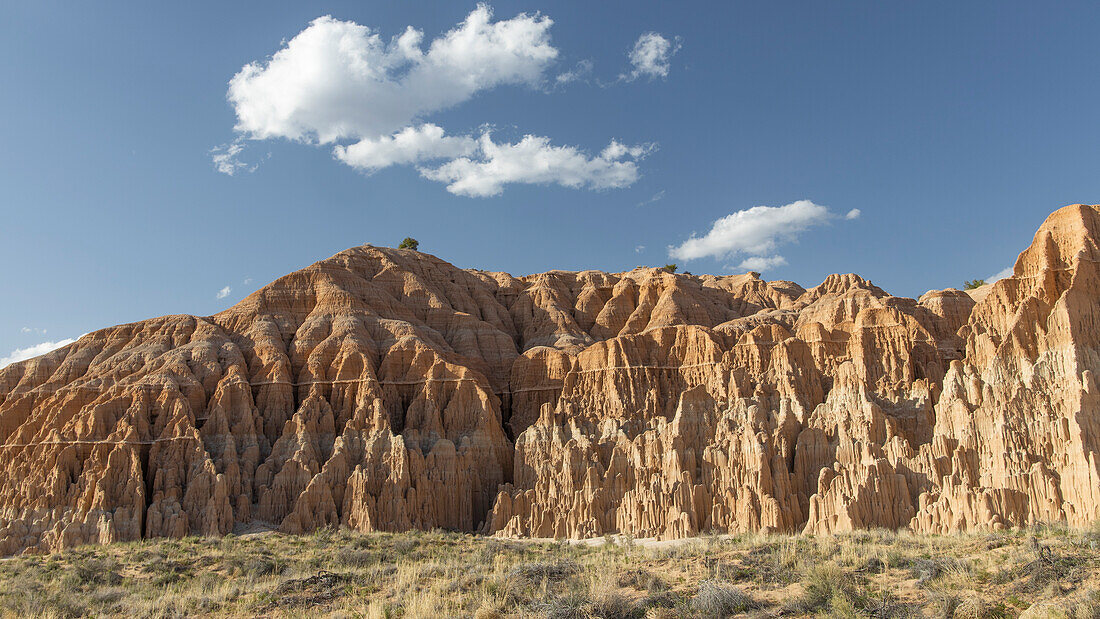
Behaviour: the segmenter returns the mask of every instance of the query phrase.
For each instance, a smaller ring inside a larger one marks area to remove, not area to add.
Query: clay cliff
[[[363,531],[444,528],[516,536],[585,537],[616,533],[668,539],[708,532],[767,531],[826,533],[869,527],[944,532],[1058,522],[1080,527],[1100,518],[1100,249],[1100,206],[1073,205],[1051,214],[1016,262],[1012,276],[976,291],[934,290],[917,300],[895,297],[856,275],[833,275],[808,291],[790,282],[762,280],[757,273],[724,277],[679,275],[645,267],[622,273],[553,271],[528,277],[460,269],[428,254],[366,246],[353,248],[275,281],[215,317],[171,316],[95,331],[62,349],[0,370],[0,555],[160,536],[219,535],[256,520],[293,533],[339,524]]]

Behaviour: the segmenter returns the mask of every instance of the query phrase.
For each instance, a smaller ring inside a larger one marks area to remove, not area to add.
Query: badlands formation
[[[92,332],[65,348],[0,370],[0,554],[53,551],[74,545],[164,536],[219,535],[257,521],[294,533],[337,524],[363,531],[438,527],[498,535],[577,538],[619,533],[668,539],[708,532],[770,531],[822,534],[868,527],[946,532],[1058,522],[1080,527],[1100,518],[1100,249],[1100,206],[1073,205],[1052,213],[1017,260],[1011,277],[969,293],[951,289],[929,292],[917,300],[892,296],[856,275],[832,275],[812,290],[750,274],[724,277],[677,275],[646,267],[619,274],[556,271],[524,277],[460,269],[425,253],[365,246],[353,248],[275,281],[215,317],[169,316]]]

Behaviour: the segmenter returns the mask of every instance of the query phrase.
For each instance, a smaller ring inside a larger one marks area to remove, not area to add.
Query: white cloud
[[[555,80],[558,85],[564,85],[576,81],[584,80],[592,71],[594,66],[591,60],[586,59],[578,62],[573,69],[563,72],[556,76]]]
[[[806,199],[779,207],[758,206],[732,213],[715,221],[710,231],[701,237],[693,235],[681,245],[668,247],[668,256],[686,261],[707,257],[726,258],[742,255],[748,256],[738,267],[753,270],[763,270],[787,263],[781,256],[772,255],[780,243],[796,241],[798,234],[837,218],[830,210]]]
[[[639,207],[648,205],[659,201],[663,199],[665,195],[665,190],[661,190],[656,192],[652,197],[637,204]]]
[[[7,356],[0,358],[0,369],[8,365],[36,357],[72,343],[76,340],[71,338],[67,338],[54,342],[50,341],[44,342],[25,348],[18,348],[14,350]]]
[[[213,148],[209,151],[213,163],[216,170],[221,173],[231,176],[235,175],[239,170],[248,169],[248,165],[238,160],[238,156],[243,150],[243,146],[239,139],[230,143],[217,146]]]
[[[669,74],[671,57],[680,49],[679,37],[671,40],[656,32],[648,32],[640,35],[629,54],[629,58],[632,66],[631,72],[620,75],[620,79],[631,81],[644,76],[652,79],[657,77],[666,78]]]
[[[857,208],[853,208],[846,213],[845,219],[850,220],[858,219],[861,215],[861,210]]]
[[[238,140],[211,151],[217,170],[230,175],[248,166],[237,160],[243,139],[283,138],[318,144],[332,144],[335,159],[368,173],[394,165],[418,165],[422,177],[446,183],[453,194],[478,197],[497,195],[510,183],[557,184],[595,189],[625,187],[639,178],[636,162],[652,147],[627,147],[613,140],[601,154],[591,158],[576,146],[553,146],[548,138],[528,135],[516,143],[493,143],[486,128],[477,135],[449,135],[437,124],[421,122],[426,116],[464,102],[481,92],[503,85],[540,86],[559,53],[550,41],[550,17],[522,13],[511,19],[492,22],[492,8],[480,3],[460,24],[424,45],[424,33],[409,26],[403,33],[388,40],[367,26],[326,16],[314,20],[267,60],[246,65],[231,79],[227,96],[237,115]],[[581,79],[592,70],[592,61],[585,60],[554,78],[558,85]],[[670,54],[667,49],[651,59],[651,42],[636,51],[646,68]],[[446,160],[440,164],[422,165],[433,160]]]
[[[505,185],[513,183],[546,184],[552,183],[574,188],[608,189],[628,186],[638,179],[638,170],[635,162],[653,149],[652,145],[626,146],[614,140],[597,156],[591,158],[575,146],[553,146],[546,137],[526,135],[517,143],[495,143],[487,130],[478,140],[478,153],[476,158],[462,157],[448,162],[436,168],[420,168],[421,175],[431,180],[448,183],[447,190],[458,195],[477,197],[500,195]]]
[[[985,281],[990,284],[1003,279],[1013,276],[1014,272],[1014,266],[1009,266],[1000,271],[986,278]]]
[[[755,256],[749,257],[742,261],[737,267],[737,269],[748,271],[768,271],[787,264],[786,259],[779,254],[774,256]]]
[[[646,248],[646,246],[644,245],[637,245],[634,249],[635,253],[639,253],[643,252]]]
[[[225,286],[216,293],[216,299],[223,299],[227,297],[231,292],[231,286]]]
[[[478,147],[478,141],[468,136],[445,136],[442,128],[433,124],[424,124],[418,127],[407,127],[394,135],[372,139],[364,139],[348,146],[335,146],[334,153],[336,158],[351,166],[371,172],[396,164],[412,164],[431,159],[449,159],[472,154]]]
[[[20,332],[24,334],[28,334],[32,333],[42,335],[46,334],[47,330],[42,328],[26,327],[27,326],[20,328]]]
[[[243,280],[243,284],[248,285],[252,283],[253,279],[254,278],[248,277]]]
[[[481,3],[458,26],[430,42],[426,52],[422,47],[424,33],[409,26],[402,34],[387,41],[368,27],[326,16],[314,20],[265,63],[255,62],[245,66],[232,78],[227,96],[237,115],[236,131],[255,139],[281,138],[328,143],[344,138],[373,139],[396,132],[426,114],[448,108],[468,100],[478,92],[507,84],[539,84],[545,70],[559,54],[550,42],[551,19],[541,15],[520,14],[511,19],[492,22],[492,9]]]

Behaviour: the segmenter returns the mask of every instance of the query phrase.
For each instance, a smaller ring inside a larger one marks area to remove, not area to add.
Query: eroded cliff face
[[[669,538],[708,532],[769,531],[826,533],[870,526],[943,532],[1059,521],[1082,526],[1100,517],[1100,296],[1100,207],[1074,205],[1052,213],[1015,265],[1014,275],[977,292],[933,291],[916,300],[894,297],[856,275],[834,275],[812,290],[750,274],[726,277],[674,275],[653,268],[621,273],[555,271],[526,277],[459,269],[428,254],[364,246],[351,249],[274,282],[213,317],[171,316],[97,331],[58,351],[0,370],[0,553],[55,550],[77,544],[229,532],[237,525],[259,520],[295,533],[337,523],[363,531],[439,527],[506,535],[584,537],[617,532]]]

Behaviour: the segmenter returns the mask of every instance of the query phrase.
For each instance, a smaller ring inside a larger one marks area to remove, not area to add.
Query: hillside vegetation
[[[441,531],[392,534],[325,529],[304,537],[269,532],[214,538],[161,539],[72,549],[59,554],[16,557],[0,561],[0,612],[6,617],[128,616],[133,617],[227,616],[434,617],[650,617],[796,616],[941,617],[1100,617],[1100,526],[1087,531],[1051,528],[951,536],[921,535],[875,530],[835,536],[711,536],[664,543],[615,538],[591,542],[517,541]]]

